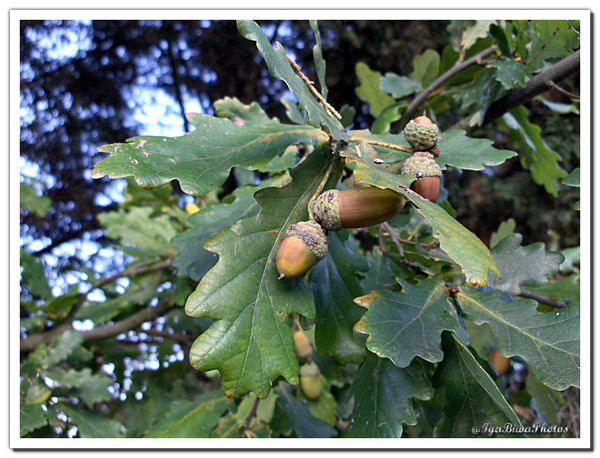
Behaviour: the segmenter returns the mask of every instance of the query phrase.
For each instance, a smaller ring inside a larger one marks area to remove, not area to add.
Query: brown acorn
[[[301,330],[297,330],[293,335],[295,350],[297,357],[301,360],[305,360],[309,358],[312,354],[312,348],[308,338]]]
[[[302,391],[307,398],[314,401],[318,399],[322,391],[322,382],[320,372],[318,367],[313,361],[300,367],[300,384]]]
[[[411,189],[423,197],[434,203],[437,202],[440,190],[440,178],[442,171],[432,155],[427,152],[415,152],[403,162],[401,173],[411,175],[417,178],[411,185]]]
[[[276,266],[281,278],[296,278],[306,273],[316,264],[327,255],[327,237],[322,227],[316,221],[312,220],[293,224],[289,227],[285,237],[278,250],[276,257]]]
[[[493,367],[500,376],[504,375],[508,370],[510,366],[510,358],[505,357],[499,352],[497,348],[495,348],[492,353],[489,360],[490,365]]]
[[[400,212],[405,203],[404,199],[397,193],[389,189],[382,189],[375,187],[367,187],[342,190],[330,190],[323,193],[311,203],[311,211],[315,220],[324,228],[331,231],[337,231],[343,228],[359,228],[378,224],[388,220]]]
[[[407,124],[404,130],[404,134],[406,139],[413,149],[426,151],[432,148],[436,143],[438,139],[439,130],[436,124],[433,123],[427,116],[423,115],[412,120]]]

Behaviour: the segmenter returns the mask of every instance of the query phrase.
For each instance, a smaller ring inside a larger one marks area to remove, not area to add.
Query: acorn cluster
[[[305,274],[327,254],[327,235],[329,231],[338,231],[344,228],[359,228],[379,224],[388,220],[400,212],[406,203],[402,196],[392,190],[373,187],[340,190],[333,189],[323,192],[309,204],[310,220],[290,225],[276,255],[276,266],[281,278],[297,278]],[[414,151],[412,155],[403,162],[401,172],[416,177],[416,181],[412,182],[411,188],[423,197],[433,202],[437,201],[439,195],[441,170],[434,157],[440,153],[436,145],[438,138],[438,128],[425,114],[409,122],[404,131],[404,135]]]
[[[435,159],[439,154],[439,150],[436,144],[438,139],[439,129],[425,114],[410,121],[404,129],[404,134],[406,139],[414,151],[411,156],[404,161],[402,165],[401,173],[414,176],[416,179],[411,185],[411,189],[423,197],[434,203],[437,202],[440,190],[440,178],[442,172]]]

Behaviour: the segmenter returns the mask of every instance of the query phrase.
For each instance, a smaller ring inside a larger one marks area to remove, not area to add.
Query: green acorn
[[[276,258],[276,266],[281,278],[296,278],[306,273],[316,264],[327,255],[327,237],[322,227],[316,221],[312,220],[293,224],[289,227],[286,233],[286,236],[279,248]]]
[[[413,149],[422,151],[426,151],[434,147],[437,141],[439,132],[437,125],[432,122],[427,116],[423,115],[412,120],[407,124],[404,130],[404,134],[406,139]]]
[[[313,361],[300,367],[300,384],[302,391],[307,398],[314,401],[318,399],[322,391],[322,382],[320,372],[318,367]]]
[[[439,197],[440,187],[440,178],[442,171],[431,153],[419,151],[414,153],[403,162],[401,173],[411,175],[417,178],[411,185],[411,189],[423,197],[435,203]]]
[[[330,231],[337,231],[343,228],[359,228],[379,224],[393,217],[403,208],[405,201],[399,194],[389,189],[382,189],[375,187],[365,187],[363,188],[354,188],[343,190],[329,190],[323,193],[312,202],[310,207],[313,217],[321,226]]]

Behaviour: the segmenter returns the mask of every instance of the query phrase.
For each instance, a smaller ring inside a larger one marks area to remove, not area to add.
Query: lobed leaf
[[[384,109],[394,104],[395,100],[383,91],[380,86],[381,73],[370,69],[368,65],[362,62],[356,63],[355,72],[360,84],[355,90],[357,96],[362,101],[369,105],[370,114],[374,117],[378,117]]]
[[[356,276],[357,272],[367,271],[368,267],[366,258],[356,252],[352,238],[343,241],[337,233],[330,233],[328,239],[328,253],[325,259],[314,267],[311,271],[308,285],[313,294],[316,308],[315,333],[316,348],[321,356],[330,355],[335,357],[340,362],[357,364],[365,358],[366,351],[361,338],[353,334],[353,327],[362,315],[363,310],[354,303],[354,298],[362,295],[363,291]]]
[[[429,362],[438,362],[442,360],[443,354],[440,348],[441,334],[443,330],[458,330],[459,324],[448,298],[448,293],[445,284],[437,278],[431,278],[414,285],[402,280],[398,280],[404,289],[401,293],[385,290],[376,291],[357,298],[354,301],[368,310],[354,328],[361,334],[368,335],[366,345],[369,350],[381,357],[389,358],[397,367],[408,367],[416,355]]]
[[[564,258],[560,253],[547,252],[543,243],[532,244],[524,247],[521,246],[522,234],[511,234],[497,243],[492,250],[492,254],[497,264],[501,276],[490,274],[488,285],[493,288],[503,292],[516,295],[521,292],[520,285],[525,283],[529,285],[542,285],[548,283],[548,277],[557,272]]]
[[[412,398],[428,400],[433,396],[433,390],[420,361],[414,360],[407,368],[399,368],[386,359],[379,358],[375,355],[370,354],[359,367],[353,382],[351,390],[354,397],[354,405],[350,423],[347,433],[349,437],[384,438],[401,438],[403,429],[402,424],[415,425],[417,421],[412,404]]]
[[[338,120],[328,115],[324,107],[310,91],[307,85],[295,72],[288,60],[283,46],[278,42],[274,48],[256,22],[248,20],[238,20],[237,25],[239,33],[249,40],[256,42],[257,47],[264,59],[272,76],[283,81],[296,97],[301,108],[307,112],[309,121],[314,127],[322,127],[332,134],[336,140],[347,139],[347,134],[343,133],[343,128]]]
[[[537,302],[527,299],[508,302],[503,301],[498,292],[483,293],[461,290],[456,296],[457,301],[466,314],[478,324],[488,323],[497,339],[499,351],[506,357],[519,356],[525,360],[541,382],[554,390],[563,390],[571,386],[579,386],[580,361],[579,350],[579,307],[576,303],[555,312],[542,313],[537,311]]]
[[[262,208],[255,217],[245,219],[222,231],[205,244],[206,249],[219,255],[219,261],[207,274],[186,302],[186,314],[197,317],[209,317],[215,320],[211,327],[196,340],[190,351],[190,361],[197,370],[217,369],[221,372],[223,389],[229,397],[239,397],[252,391],[262,398],[267,395],[275,378],[282,376],[292,384],[298,384],[298,365],[288,318],[293,311],[312,319],[316,315],[311,292],[298,281],[280,280],[274,263],[277,250],[290,224],[306,219],[308,202],[316,191],[328,168],[331,158],[330,152],[317,150],[292,171],[293,181],[283,189],[267,188],[254,196]],[[332,179],[337,182],[339,175],[335,172]]]
[[[337,431],[322,420],[314,417],[310,412],[308,401],[296,399],[290,392],[288,387],[281,387],[276,390],[278,397],[278,402],[283,410],[288,414],[292,422],[294,430],[298,438],[329,438],[337,435]]]
[[[93,171],[93,177],[99,178],[105,175],[115,178],[134,176],[137,183],[145,187],[157,187],[176,179],[180,182],[182,190],[187,194],[196,195],[205,194],[215,189],[225,181],[233,167],[256,169],[284,151],[288,145],[298,142],[305,142],[316,145],[327,141],[327,135],[319,129],[309,126],[301,126],[272,123],[253,126],[239,126],[227,119],[198,114],[188,114],[188,118],[195,130],[183,136],[171,138],[159,137],[135,137],[124,143],[105,145],[99,148],[99,152],[107,152],[111,155],[95,165]]]
[[[438,384],[446,388],[446,399],[440,419],[434,429],[434,437],[448,437],[452,438],[463,437],[473,438],[479,436],[473,432],[473,427],[479,427],[481,436],[486,434],[483,429],[485,423],[494,427],[502,427],[506,424],[521,426],[519,418],[507,402],[495,383],[469,350],[452,334],[447,333],[444,338],[445,353],[443,362],[439,365],[435,375]],[[497,434],[493,437],[515,437],[520,435],[514,434]]]

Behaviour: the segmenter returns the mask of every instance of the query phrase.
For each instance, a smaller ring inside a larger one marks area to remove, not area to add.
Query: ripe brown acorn
[[[411,185],[411,189],[423,197],[435,203],[439,197],[441,169],[431,154],[427,152],[416,152],[406,159],[402,165],[402,169],[401,173],[411,175],[417,178]]]
[[[296,278],[306,273],[318,262],[326,256],[327,250],[327,237],[322,227],[316,221],[312,220],[293,224],[289,227],[285,237],[278,250],[276,257],[276,266],[281,278]]]
[[[366,187],[341,190],[330,190],[323,193],[311,203],[311,211],[315,220],[327,230],[337,231],[343,228],[359,228],[378,224],[388,220],[401,211],[405,203],[404,199],[397,193],[389,189],[382,189],[375,187]]]
[[[504,375],[508,370],[510,366],[510,358],[505,357],[499,352],[497,348],[495,348],[492,353],[489,360],[490,365],[493,367],[500,376]]]
[[[302,391],[307,398],[314,401],[318,399],[322,391],[322,382],[320,372],[318,367],[313,361],[300,367],[300,384]]]

